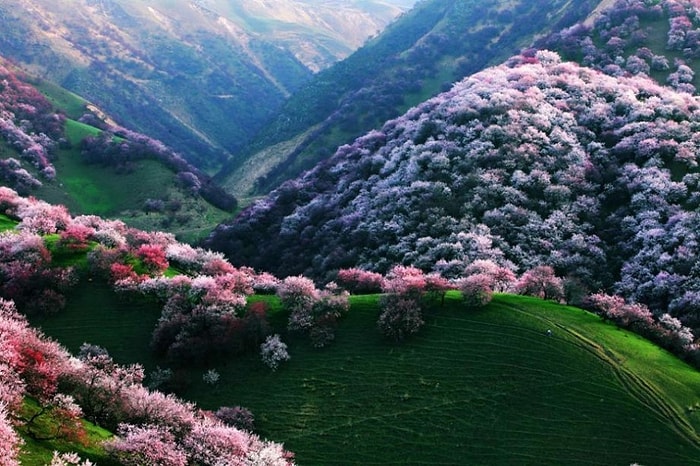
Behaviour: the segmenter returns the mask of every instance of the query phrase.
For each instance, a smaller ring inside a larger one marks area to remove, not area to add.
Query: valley
[[[700,4],[699,0],[521,1],[424,0],[262,1],[9,0],[0,5],[0,349],[0,464],[4,466],[161,466],[413,464],[700,465],[700,211]]]
[[[339,8],[337,2],[286,2],[162,1],[158,2],[73,0],[66,2],[11,0],[0,5],[0,18],[6,26],[0,34],[0,52],[35,75],[56,83],[82,96],[107,112],[122,125],[168,143],[189,160],[202,167],[217,167],[241,148],[292,92],[310,79],[314,73],[345,57],[411,5],[411,2],[373,1],[359,2]]]

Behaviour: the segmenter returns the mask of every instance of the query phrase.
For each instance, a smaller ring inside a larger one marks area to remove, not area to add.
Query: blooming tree
[[[260,352],[263,363],[274,371],[279,367],[280,363],[289,360],[290,356],[287,350],[287,345],[283,343],[279,335],[275,334],[267,337],[260,347]]]
[[[564,298],[564,293],[562,280],[556,276],[553,269],[549,266],[537,266],[523,274],[518,281],[516,288],[520,294],[535,296],[543,299],[560,300]]]
[[[11,421],[5,406],[0,403],[0,464],[7,466],[19,466],[20,463],[18,459],[20,448],[23,443],[22,441],[13,428]]]
[[[177,444],[175,436],[165,428],[157,426],[138,426],[126,424],[119,425],[118,437],[106,443],[105,448],[109,455],[121,464],[127,466],[184,466],[188,464],[187,455],[183,448]]]
[[[479,273],[470,275],[459,282],[459,287],[462,294],[462,298],[466,306],[472,308],[477,308],[485,306],[491,301],[493,293],[494,281],[493,276],[483,273]]]

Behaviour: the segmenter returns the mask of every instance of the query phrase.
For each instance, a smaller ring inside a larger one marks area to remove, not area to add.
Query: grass
[[[65,136],[71,144],[77,146],[85,138],[89,136],[98,136],[101,132],[101,130],[93,126],[71,119],[67,119],[65,123]]]
[[[71,92],[46,80],[38,80],[32,83],[38,90],[44,94],[54,107],[60,109],[70,118],[76,120],[86,113],[88,102],[82,98]]]
[[[22,427],[18,430],[24,442],[19,458],[23,466],[43,466],[50,463],[54,451],[63,452],[76,452],[84,459],[88,459],[101,465],[114,465],[115,463],[108,458],[100,443],[112,437],[112,433],[86,421],[82,421],[86,436],[80,441],[71,440],[66,438],[57,438],[49,440],[36,440],[27,433],[26,427]],[[48,414],[38,418],[34,426],[34,433],[39,437],[50,437],[54,435],[57,427],[56,422]],[[26,398],[22,411],[22,416],[28,418],[39,410],[39,405],[34,399]]]
[[[119,175],[113,168],[86,164],[82,160],[79,147],[80,141],[86,137],[99,134],[100,129],[69,119],[64,127],[66,136],[72,147],[60,149],[57,160],[53,161],[57,172],[57,178],[54,182],[43,181],[43,185],[31,194],[52,204],[61,204],[67,206],[73,215],[91,214],[112,218],[119,218],[129,225],[144,230],[158,230],[173,233],[180,241],[194,243],[208,235],[215,226],[230,218],[232,214],[216,208],[199,197],[192,195],[176,186],[174,172],[155,159],[135,161],[133,173]],[[160,199],[178,203],[182,206],[177,212],[147,213],[142,209],[147,199]],[[19,157],[16,152],[0,141],[0,158]],[[6,221],[0,219],[0,228],[10,228]],[[26,168],[39,178],[34,168],[27,165]]]
[[[147,369],[154,369],[157,362],[151,355],[149,344],[151,335],[160,314],[160,307],[151,301],[121,296],[114,292],[109,285],[98,279],[88,279],[87,283],[75,288],[68,294],[66,308],[56,315],[47,317],[36,317],[30,318],[32,325],[41,329],[48,335],[56,338],[75,355],[83,343],[87,342],[106,347],[117,362],[126,363],[140,361]]]
[[[450,294],[444,307],[437,306],[426,315],[427,326],[414,338],[400,345],[389,344],[376,331],[377,296],[352,297],[352,309],[340,324],[336,340],[327,349],[317,350],[301,338],[285,334],[292,358],[275,373],[263,366],[256,354],[220,363],[214,368],[222,375],[219,384],[213,388],[200,381],[205,367],[191,372],[192,385],[184,395],[207,409],[241,404],[253,410],[260,435],[286,444],[301,465],[364,464],[557,464],[590,465],[619,464],[700,464],[699,411],[687,407],[700,406],[700,374],[665,351],[634,335],[605,323],[591,313],[529,298],[499,294],[485,310],[471,311],[462,308],[456,295]],[[125,305],[108,304],[109,290],[101,290],[95,303],[92,289],[80,291],[69,300],[69,311],[44,322],[45,331],[74,349],[84,340],[106,346],[116,359],[126,362],[142,360],[157,313],[156,309],[127,310]],[[277,329],[287,320],[274,297],[254,297],[272,303],[271,321]]]
[[[134,162],[134,171],[128,174],[118,174],[113,168],[84,164],[80,152],[80,142],[87,137],[100,135],[101,129],[77,121],[86,111],[87,102],[62,88],[42,80],[38,80],[34,84],[51,101],[52,105],[67,115],[64,132],[69,147],[59,148],[57,159],[52,161],[56,169],[57,179],[53,181],[45,181],[34,167],[24,163],[25,168],[44,184],[31,194],[52,204],[66,205],[74,215],[91,214],[120,219],[129,225],[144,230],[158,230],[173,233],[182,242],[195,243],[208,235],[215,226],[230,218],[232,214],[221,210],[181,189],[175,184],[175,173],[157,160],[142,160]],[[147,199],[158,199],[182,206],[175,212],[147,213],[142,210]],[[18,151],[0,140],[0,158],[19,157]],[[0,219],[0,228],[8,228],[7,224]]]
[[[18,223],[18,222],[10,218],[3,214],[0,214],[0,232],[1,232],[14,229]]]
[[[157,229],[174,233],[181,241],[194,242],[209,234],[212,229],[231,215],[212,206],[201,199],[182,192],[175,184],[173,172],[156,160],[142,160],[135,162],[134,172],[127,174],[117,174],[113,168],[84,164],[78,148],[80,140],[100,132],[95,128],[72,120],[66,120],[66,135],[73,147],[61,150],[55,164],[58,175],[58,182],[45,184],[35,195],[51,203],[65,205],[75,214],[93,214],[105,217],[116,217],[133,227],[145,230]],[[153,213],[148,214],[140,210],[148,198],[179,200],[182,206],[181,210],[174,215]]]
[[[77,148],[60,151],[59,157],[55,164],[60,183],[46,184],[38,194],[49,202],[66,204],[75,213],[87,213],[106,216],[115,215],[127,209],[139,209],[148,197],[158,197],[157,189],[163,190],[167,187],[172,186],[174,174],[157,161],[151,160],[137,161],[135,171],[128,175],[116,174],[113,168],[84,164]],[[90,134],[94,128],[75,122],[67,125],[66,132],[71,141],[78,140]]]

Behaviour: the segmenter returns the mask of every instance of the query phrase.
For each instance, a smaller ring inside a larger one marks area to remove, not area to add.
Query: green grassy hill
[[[463,309],[456,294],[450,294],[444,307],[436,305],[426,316],[427,327],[416,337],[401,345],[388,344],[376,331],[377,296],[353,297],[351,311],[340,324],[335,343],[323,350],[313,349],[308,342],[286,334],[292,359],[273,373],[254,355],[219,364],[220,382],[214,388],[201,382],[202,369],[191,371],[186,396],[206,408],[243,405],[255,412],[258,432],[295,452],[300,465],[359,464],[516,464],[627,465],[635,462],[646,465],[700,465],[700,373],[644,339],[606,323],[588,312],[522,296],[497,295],[487,308],[475,312]],[[46,333],[74,349],[85,341],[106,346],[118,361],[136,360],[148,352],[148,332],[142,328],[155,322],[155,311],[123,301],[108,312],[105,305],[89,306],[82,292],[70,299],[67,311],[40,323]],[[272,324],[281,330],[286,319],[273,297],[260,297],[272,303]]]
[[[43,185],[31,194],[52,204],[64,204],[74,215],[91,214],[120,219],[132,226],[145,230],[160,230],[174,233],[181,241],[195,242],[208,234],[215,226],[232,215],[215,207],[201,198],[176,185],[175,172],[157,160],[147,159],[134,161],[131,173],[121,173],[111,167],[85,163],[80,152],[80,143],[86,137],[98,135],[102,130],[76,120],[84,114],[98,112],[82,98],[46,81],[31,81],[56,108],[65,113],[67,117],[63,134],[69,144],[62,144],[57,159],[53,161],[57,175],[55,180],[47,181],[39,176],[36,169],[28,163],[22,165],[37,178],[43,180]],[[157,199],[174,208],[159,212],[145,212],[143,208],[148,199]],[[0,158],[19,158],[17,151],[0,139]]]

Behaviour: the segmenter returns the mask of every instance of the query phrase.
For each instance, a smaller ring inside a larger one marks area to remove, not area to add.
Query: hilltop
[[[298,179],[288,182],[244,211],[230,223],[219,226],[206,242],[207,246],[227,253],[232,262],[264,269],[281,276],[301,274],[322,279],[332,277],[336,270],[353,266],[385,273],[394,264],[411,265],[445,274],[459,273],[474,259],[490,259],[519,272],[540,263],[553,266],[559,275],[572,277],[586,290],[606,289],[651,306],[658,313],[671,311],[692,326],[698,326],[694,295],[700,277],[690,258],[697,257],[697,155],[700,151],[696,134],[698,98],[660,85],[645,76],[614,77],[560,59],[556,53],[544,51],[514,58],[509,63],[480,72],[455,85],[453,89],[412,109],[399,118],[339,149],[334,156]]]

